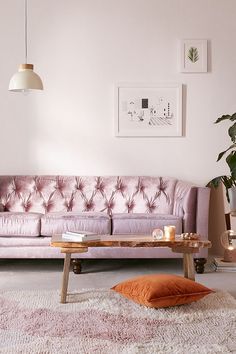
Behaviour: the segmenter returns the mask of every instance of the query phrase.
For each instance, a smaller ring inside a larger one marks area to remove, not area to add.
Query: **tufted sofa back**
[[[5,211],[11,211],[38,212],[45,213],[49,212],[76,211],[80,212],[89,211],[93,211],[106,212],[111,215],[113,213],[146,213],[173,214],[174,209],[176,209],[176,200],[181,200],[190,190],[190,186],[186,184],[180,191],[177,187],[178,183],[177,179],[160,177],[116,176],[106,176],[102,177],[86,176],[0,176],[0,201],[3,205]],[[175,194],[178,189],[178,196]]]

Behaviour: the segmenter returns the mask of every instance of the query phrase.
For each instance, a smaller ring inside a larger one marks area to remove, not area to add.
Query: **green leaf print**
[[[189,60],[193,63],[197,62],[199,60],[199,56],[198,49],[195,47],[190,47],[189,51],[188,52],[188,56]]]

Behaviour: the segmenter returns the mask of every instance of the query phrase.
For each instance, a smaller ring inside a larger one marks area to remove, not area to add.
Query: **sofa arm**
[[[196,222],[197,200],[197,194],[198,188],[191,185],[185,182],[179,181],[176,186],[175,193],[173,214],[177,216],[182,217],[183,221],[183,225],[182,230],[184,232],[195,232],[196,230]]]
[[[187,183],[182,181],[178,181],[176,187],[175,191],[174,204],[173,215],[179,216],[183,218],[183,232],[195,232],[201,235],[202,239],[208,239],[208,228],[209,210],[210,192],[210,188],[206,187],[199,187],[193,186]]]
[[[209,213],[210,193],[210,188],[206,187],[199,187],[198,189],[197,196],[197,200],[196,221],[196,233],[200,234],[202,238],[207,240],[208,238],[208,231]]]

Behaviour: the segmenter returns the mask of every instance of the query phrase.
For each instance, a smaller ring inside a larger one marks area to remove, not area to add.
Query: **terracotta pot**
[[[228,190],[229,194],[230,202],[230,210],[231,212],[236,214],[236,187],[233,187]]]

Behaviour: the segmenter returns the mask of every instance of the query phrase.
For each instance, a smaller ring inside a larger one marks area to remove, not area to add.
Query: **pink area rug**
[[[167,309],[152,309],[140,306],[124,298],[111,290],[95,290],[89,289],[69,296],[69,304],[59,304],[59,292],[53,291],[18,291],[0,292],[0,353],[14,354],[19,353],[58,354],[62,353],[85,354],[97,353],[102,354],[153,354],[157,353],[170,354],[184,354],[199,353],[203,354],[218,353],[236,353],[236,300],[226,292],[218,292],[209,295],[195,303]]]

